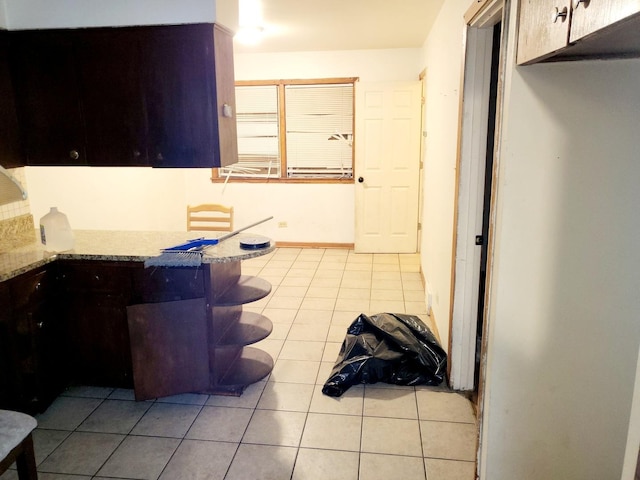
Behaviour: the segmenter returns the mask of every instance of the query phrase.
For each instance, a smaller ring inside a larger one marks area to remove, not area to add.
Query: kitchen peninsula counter
[[[243,305],[263,298],[271,292],[269,281],[241,272],[241,261],[273,252],[274,244],[255,250],[241,249],[239,240],[256,236],[241,233],[204,249],[201,265],[145,267],[145,260],[160,255],[162,250],[196,238],[214,238],[223,234],[216,232],[155,232],[75,230],[75,249],[57,254],[48,253],[37,239],[27,245],[0,252],[0,407],[35,413],[43,411],[65,386],[76,384],[133,389],[138,400],[191,392],[231,395],[240,395],[246,386],[263,378],[271,372],[273,360],[267,353],[250,346],[269,336],[273,327],[269,319],[253,311],[244,311]]]
[[[139,231],[81,230],[74,230],[75,246],[72,250],[54,254],[46,251],[36,234],[32,243],[0,253],[0,282],[4,281],[59,259],[79,260],[126,261],[141,262],[160,254],[161,250],[199,237],[215,238],[224,232],[193,232]],[[274,250],[273,242],[269,247],[253,250],[241,249],[239,243],[240,238],[251,236],[247,234],[239,234],[216,245],[207,247],[204,252],[202,263],[219,263],[234,262],[264,255]]]

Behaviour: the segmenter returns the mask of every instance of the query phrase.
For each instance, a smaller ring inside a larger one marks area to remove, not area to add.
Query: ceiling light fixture
[[[239,29],[235,37],[240,42],[244,44],[257,44],[261,40],[264,29],[263,25],[261,0],[239,0]]]

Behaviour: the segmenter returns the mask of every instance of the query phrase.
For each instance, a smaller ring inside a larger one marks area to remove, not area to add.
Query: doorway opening
[[[450,384],[453,389],[470,392],[477,399],[482,389],[483,333],[486,329],[484,318],[485,287],[490,275],[492,224],[491,210],[494,145],[499,134],[500,72],[502,33],[502,3],[496,0],[490,2],[486,10],[478,11],[475,5],[465,17],[467,21],[462,88],[459,153],[458,157],[454,244],[451,324],[450,333]]]
[[[479,285],[476,330],[476,348],[473,391],[477,395],[478,391],[482,345],[482,340],[484,328],[484,315],[487,269],[489,227],[491,207],[491,195],[493,179],[493,166],[495,141],[498,80],[500,52],[501,21],[493,26],[492,48],[490,74],[486,152],[484,174],[484,186],[483,195],[481,243]]]

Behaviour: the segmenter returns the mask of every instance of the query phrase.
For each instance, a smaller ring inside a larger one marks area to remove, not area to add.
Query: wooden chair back
[[[194,206],[187,206],[187,231],[233,231],[233,207],[229,207],[217,204],[203,204]]]

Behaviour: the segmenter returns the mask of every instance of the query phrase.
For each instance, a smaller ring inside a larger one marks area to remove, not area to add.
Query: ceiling
[[[246,46],[234,41],[234,52],[242,53],[376,49],[399,48],[418,48],[422,46],[444,0],[262,0],[264,27],[264,39],[259,45]],[[216,0],[216,21],[236,32],[238,28],[238,0]]]

